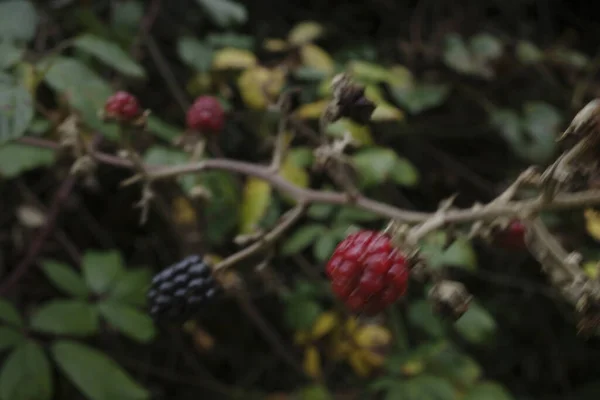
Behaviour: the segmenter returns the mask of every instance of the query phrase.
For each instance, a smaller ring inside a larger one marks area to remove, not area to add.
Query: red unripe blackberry
[[[326,266],[326,274],[331,281],[332,292],[352,311],[370,314],[375,314],[381,311],[405,294],[408,284],[409,272],[408,261],[404,254],[392,245],[388,236],[380,232],[372,231],[361,231],[350,235],[338,244]]]
[[[517,250],[522,250],[526,249],[525,238],[525,226],[521,221],[517,220],[512,220],[509,224],[505,229],[497,232],[494,237],[494,243],[499,246],[506,249]]]
[[[212,275],[212,268],[198,255],[192,255],[175,264],[164,269],[154,277],[147,295],[149,311],[152,316],[156,318],[178,319],[182,320],[201,310],[202,307],[211,303],[223,293],[222,287]]]
[[[123,91],[118,91],[110,97],[107,100],[105,104],[105,113],[107,117],[125,120],[132,120],[140,115],[141,111],[137,98],[130,93]]]
[[[199,96],[194,102],[187,111],[186,120],[188,128],[203,133],[218,133],[223,129],[225,122],[225,113],[221,104],[218,99],[212,96]]]

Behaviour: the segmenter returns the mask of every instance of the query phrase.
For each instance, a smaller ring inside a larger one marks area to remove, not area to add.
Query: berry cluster
[[[159,273],[153,278],[150,290],[147,295],[150,313],[154,318],[184,319],[198,311],[204,306],[211,303],[223,293],[223,289],[212,275],[212,269],[200,255],[192,255],[175,264],[168,267]]]
[[[343,301],[350,310],[370,314],[375,314],[381,311],[405,294],[408,284],[409,272],[408,261],[403,253],[392,245],[389,237],[382,233],[373,231],[361,231],[350,235],[338,244],[326,266],[326,273],[331,281],[332,290],[339,299]]]
[[[203,133],[218,133],[223,129],[225,121],[225,114],[220,102],[215,97],[209,96],[199,96],[194,102],[187,111],[186,120],[188,128]]]
[[[105,105],[105,113],[107,117],[122,120],[132,120],[140,115],[141,111],[139,103],[136,97],[129,93],[124,91],[118,91],[106,100]]]

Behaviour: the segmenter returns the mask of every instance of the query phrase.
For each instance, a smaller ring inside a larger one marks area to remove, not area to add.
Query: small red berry
[[[326,266],[326,274],[331,281],[332,291],[351,311],[372,314],[380,312],[388,306],[399,299],[406,291],[408,284],[409,271],[407,258],[391,244],[389,237],[380,232],[364,230],[350,235],[338,244]]]
[[[218,133],[222,130],[225,122],[225,114],[222,105],[215,97],[209,96],[199,96],[189,108],[187,112],[186,120],[188,128],[202,132]]]
[[[141,112],[137,98],[130,93],[123,91],[118,91],[107,99],[105,106],[105,112],[108,117],[126,120],[131,120],[139,116]]]
[[[494,238],[494,242],[501,247],[506,248],[504,249],[521,250],[526,249],[525,238],[525,226],[521,221],[517,220],[512,220],[509,224],[506,229],[501,231],[497,232]]]

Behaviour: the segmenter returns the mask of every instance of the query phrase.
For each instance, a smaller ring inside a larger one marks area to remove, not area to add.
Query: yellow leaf
[[[390,73],[386,68],[382,66],[377,64],[364,61],[357,60],[351,62],[349,66],[350,71],[354,78],[361,82],[374,82],[376,83],[387,82],[390,77]]]
[[[173,218],[176,224],[181,224],[181,225],[194,223],[197,217],[196,213],[189,200],[182,196],[180,196],[175,198],[172,202]]]
[[[240,234],[246,234],[255,231],[260,221],[269,207],[271,199],[271,188],[268,182],[252,177],[247,180],[245,186],[240,214]]]
[[[391,339],[391,334],[389,330],[385,327],[380,325],[370,324],[362,326],[355,332],[354,337],[357,344],[362,347],[369,348],[386,345],[390,343]]]
[[[600,212],[590,208],[584,210],[584,215],[586,222],[586,229],[590,236],[596,240],[596,241],[600,241]]]
[[[338,322],[338,318],[336,314],[332,312],[323,312],[317,319],[312,329],[311,335],[313,339],[318,339],[328,334],[334,329]]]
[[[414,85],[414,79],[411,71],[407,67],[400,65],[390,67],[389,72],[389,79],[386,81],[395,89],[408,89]]]
[[[304,66],[310,67],[327,74],[330,74],[334,72],[334,64],[333,60],[330,55],[318,46],[311,43],[302,46],[301,51],[301,55]]]
[[[304,104],[298,108],[295,112],[296,116],[301,119],[319,119],[322,114],[324,110],[327,106],[328,102],[327,100],[320,100],[315,102],[311,103]]]
[[[282,165],[279,174],[281,176],[295,185],[299,186],[304,188],[308,186],[309,182],[309,176],[307,172],[302,168],[295,164],[293,158],[287,156]]]
[[[365,85],[365,97],[374,102],[376,105],[381,104],[385,104],[386,102],[385,98],[383,93],[379,87],[373,84],[367,84],[369,85]]]
[[[317,94],[322,97],[329,97],[332,93],[331,77],[329,76],[328,76],[321,81],[317,89]]]
[[[361,352],[363,358],[365,363],[373,367],[378,367],[384,364],[385,358],[383,355],[367,349],[362,349]]]
[[[353,334],[356,330],[358,327],[358,320],[354,317],[349,317],[344,325],[344,330],[349,334]]]
[[[309,346],[305,351],[304,357],[303,368],[307,375],[313,378],[317,378],[321,376],[322,371],[321,370],[321,358],[317,348],[314,346]]]
[[[217,70],[236,69],[245,69],[253,66],[257,64],[257,60],[254,54],[247,50],[235,48],[223,48],[215,53],[212,63],[212,68]]]
[[[597,261],[592,261],[584,263],[582,267],[585,273],[590,279],[594,280],[598,279],[599,274],[600,270],[600,263]]]
[[[349,355],[348,361],[356,374],[361,377],[365,377],[369,375],[371,371],[371,367],[366,361],[362,355],[361,351],[356,351]]]
[[[275,52],[284,51],[288,49],[289,48],[289,44],[284,40],[280,39],[265,39],[263,43],[263,48],[264,48],[269,51]]]
[[[371,121],[399,121],[404,118],[404,114],[401,110],[394,106],[387,103],[379,103],[375,109],[371,117]]]
[[[242,97],[247,106],[256,110],[262,110],[266,108],[270,101],[276,97],[280,92],[285,82],[285,72],[280,69],[269,69],[261,66],[257,66],[245,70],[240,76],[238,80],[238,85]]]
[[[349,132],[351,136],[356,143],[357,146],[368,145],[374,144],[370,128],[367,126],[356,123],[351,120],[346,118],[343,118],[327,126],[327,135],[342,137],[345,132]]]
[[[323,27],[319,23],[312,21],[304,21],[296,25],[289,33],[288,37],[288,41],[292,44],[297,45],[301,45],[306,43],[311,42],[323,35],[324,31]]]

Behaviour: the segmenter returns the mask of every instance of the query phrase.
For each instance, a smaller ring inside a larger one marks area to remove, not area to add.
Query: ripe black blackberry
[[[163,318],[181,320],[185,319],[197,312],[204,306],[211,303],[224,292],[218,281],[212,275],[212,269],[200,255],[192,255],[173,265],[166,268],[154,277],[147,295],[150,314],[157,319]]]

